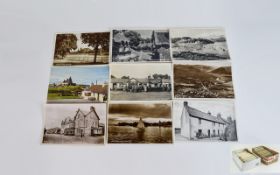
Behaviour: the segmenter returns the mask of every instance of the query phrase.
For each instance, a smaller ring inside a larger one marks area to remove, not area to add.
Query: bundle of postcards
[[[43,143],[84,143],[93,144],[116,143],[166,143],[196,141],[237,141],[236,121],[234,110],[234,96],[231,67],[231,63],[224,31],[222,28],[177,28],[173,29],[115,29],[110,32],[92,33],[72,33],[56,35],[54,55],[50,78],[47,103],[45,107],[45,119],[43,137]]]
[[[278,161],[279,153],[267,147],[263,146],[260,146],[252,148],[252,151],[246,148],[244,149],[236,150],[232,152],[232,156],[234,161],[240,170],[243,171],[251,169],[260,165],[261,165],[261,162],[266,165],[269,165],[273,163]]]

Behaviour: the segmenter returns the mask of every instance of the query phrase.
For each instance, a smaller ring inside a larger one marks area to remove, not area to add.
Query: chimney
[[[188,107],[188,102],[186,101],[184,101],[184,107]]]
[[[95,111],[95,109],[92,105],[90,108],[90,111]]]
[[[206,112],[210,115],[211,115],[211,112],[210,111]]]

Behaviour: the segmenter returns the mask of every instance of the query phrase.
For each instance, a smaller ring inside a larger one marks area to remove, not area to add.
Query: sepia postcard
[[[112,62],[152,62],[171,61],[170,51],[169,30],[160,30],[142,29],[137,30],[112,30]]]
[[[138,101],[165,100],[169,100],[172,98],[171,87],[171,77],[172,71],[171,64],[165,63],[160,64],[131,64],[133,65],[125,64],[115,64],[110,66],[111,70],[110,74],[111,78],[109,86],[110,88],[110,100],[121,101],[119,100]]]
[[[109,104],[108,127],[108,143],[173,143],[172,134],[172,126],[171,109],[171,105],[168,101],[168,103],[133,103]]]
[[[101,32],[97,33],[80,33],[58,34],[56,36],[54,56],[54,60],[53,65],[57,66],[62,65],[62,66],[71,65],[83,65],[104,64],[108,64],[109,60],[110,35],[110,32]]]
[[[174,97],[177,98],[234,98],[234,92],[233,87],[231,67],[230,63],[226,63],[204,64],[198,63],[196,64],[174,64]]]
[[[96,103],[92,104],[45,104],[45,119],[42,143],[64,144],[104,144],[104,137],[106,130],[106,113],[107,111],[105,103]]]
[[[180,28],[176,29],[170,29],[172,53],[173,60],[226,60],[230,59],[224,31],[223,28]]]
[[[176,142],[197,141],[208,141],[212,142],[219,141],[237,141],[237,134],[235,114],[234,107],[234,100],[192,100],[188,99],[186,100],[177,100],[173,101],[173,118],[175,133],[175,138]]]
[[[102,102],[106,102],[108,97],[108,90],[109,68],[107,65],[102,65],[98,66],[57,66],[51,68],[51,72],[49,84],[48,91],[47,103],[83,103]]]

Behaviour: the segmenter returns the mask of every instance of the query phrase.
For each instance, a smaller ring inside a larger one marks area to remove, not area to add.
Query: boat
[[[137,127],[139,129],[145,129],[145,125],[141,117],[140,118],[138,122]]]

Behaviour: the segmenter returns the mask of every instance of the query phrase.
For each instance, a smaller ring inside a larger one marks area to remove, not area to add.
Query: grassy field
[[[64,99],[81,99],[81,97],[79,96],[70,96],[72,95],[68,96],[61,96],[60,94],[56,93],[49,93],[48,96],[48,100]]]

